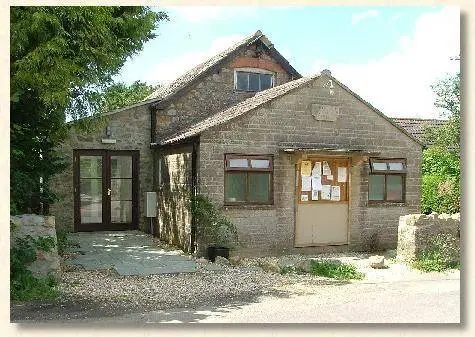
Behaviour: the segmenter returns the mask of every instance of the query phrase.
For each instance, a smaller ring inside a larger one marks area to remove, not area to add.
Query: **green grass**
[[[34,277],[31,273],[24,273],[20,276],[16,277],[16,279],[11,281],[11,287],[10,292],[11,300],[20,301],[42,300],[49,299],[54,299],[58,297],[59,293],[57,289],[58,281],[56,278],[52,277],[42,278],[38,278]]]
[[[311,263],[311,274],[318,276],[322,276],[341,280],[360,279],[364,279],[364,274],[357,271],[356,267],[350,264],[341,263],[333,261],[327,261],[323,260],[317,261],[313,260]]]
[[[441,272],[450,269],[460,269],[460,250],[453,237],[447,234],[438,234],[429,241],[427,248],[420,253],[420,254],[412,264],[413,268],[426,272]]]
[[[346,264],[338,261],[328,260],[311,260],[311,270],[310,274],[317,276],[322,276],[336,279],[341,280],[360,279],[364,279],[364,274],[357,271],[356,267],[350,264]],[[298,267],[294,266],[286,266],[281,269],[281,274],[307,274],[306,272]]]

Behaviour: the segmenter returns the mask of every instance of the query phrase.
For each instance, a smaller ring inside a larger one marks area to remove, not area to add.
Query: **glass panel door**
[[[132,223],[132,198],[133,194],[132,185],[132,156],[110,156],[110,165],[111,173],[110,171],[111,180],[110,178],[111,222],[114,223]]]
[[[113,230],[126,230],[138,228],[138,175],[139,151],[115,150],[74,150],[74,158],[75,204],[74,208],[75,220],[75,230],[82,231]]]
[[[93,223],[102,223],[103,201],[102,202],[103,179],[102,174],[103,160],[102,156],[87,156],[79,156],[79,191],[80,213],[80,221],[82,224]]]

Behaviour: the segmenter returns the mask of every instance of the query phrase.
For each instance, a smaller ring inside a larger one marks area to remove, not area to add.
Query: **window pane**
[[[373,170],[386,171],[387,169],[387,164],[385,163],[376,162],[372,162],[372,164]]]
[[[269,201],[270,197],[269,196],[269,191],[270,173],[249,173],[249,201],[256,202],[256,201],[260,202],[264,202]]]
[[[260,77],[261,90],[264,90],[272,87],[272,75],[266,74],[261,74]]]
[[[255,73],[249,73],[249,91],[259,91],[259,74]]]
[[[384,200],[384,175],[370,175],[369,178],[369,200]]]
[[[248,166],[248,160],[246,159],[229,159],[229,167],[234,168],[247,168]]]
[[[392,175],[388,175],[387,177],[386,175],[387,183],[387,200],[401,200],[403,199],[402,190],[402,177],[400,176]]]
[[[132,221],[132,201],[111,201],[111,221],[114,223],[131,223]]]
[[[266,159],[252,159],[251,162],[251,167],[254,168],[269,168],[270,166],[270,161]]]
[[[125,201],[126,200],[131,201],[132,199],[132,179],[111,179],[111,200],[121,200]]]
[[[83,178],[98,178],[102,177],[102,157],[100,156],[80,156],[80,177]]]
[[[236,89],[239,90],[248,90],[248,73],[242,72],[236,72]]]
[[[247,180],[247,173],[239,172],[238,173],[234,172],[227,172],[225,179],[226,179],[225,198],[226,201],[234,202],[239,201],[245,201],[245,197]]]
[[[102,223],[102,179],[80,179],[80,209],[81,223]]]
[[[389,167],[389,170],[396,171],[402,171],[404,170],[404,166],[402,162],[390,162],[388,163]]]
[[[110,157],[111,169],[111,174],[113,178],[132,178],[132,157],[130,156],[112,156]]]

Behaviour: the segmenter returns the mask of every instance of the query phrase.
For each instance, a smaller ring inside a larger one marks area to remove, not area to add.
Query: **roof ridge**
[[[239,103],[206,118],[200,121],[183,128],[179,131],[164,137],[159,142],[160,145],[165,145],[197,134],[204,130],[214,126],[219,125],[254,109],[276,98],[281,96],[298,87],[320,76],[318,73],[307,77],[302,77],[262,91],[258,92],[253,96]]]
[[[227,48],[209,58],[175,78],[175,79],[168,84],[161,87],[156,90],[146,97],[144,100],[152,99],[155,98],[162,99],[167,96],[187,85],[190,81],[183,81],[188,77],[194,78],[204,72],[208,69],[231,53],[235,50],[244,45],[254,42],[254,40],[258,39],[264,36],[260,30],[258,30],[254,33],[249,35]]]

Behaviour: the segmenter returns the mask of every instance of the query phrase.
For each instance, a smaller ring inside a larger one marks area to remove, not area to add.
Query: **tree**
[[[447,122],[441,126],[429,128],[426,133],[425,139],[428,143],[445,148],[460,152],[460,72],[454,76],[448,77],[436,83],[432,88],[436,95],[435,106],[442,108],[443,110],[441,117],[448,118]]]
[[[123,83],[115,83],[107,88],[102,94],[100,98],[99,105],[99,111],[103,113],[104,112],[108,112],[120,108],[132,105],[143,100],[144,99],[159,87],[159,85],[155,86],[149,85],[140,81],[136,81],[128,86]]]
[[[447,122],[441,126],[429,128],[426,132],[425,139],[431,146],[423,151],[423,163],[422,167],[423,173],[421,206],[424,213],[429,213],[433,211],[441,213],[451,213],[460,212],[460,72],[457,75],[449,77],[440,81],[432,87],[437,96],[435,105],[444,109],[442,116],[448,118]]]
[[[118,72],[128,57],[141,50],[144,44],[155,36],[153,32],[161,21],[169,19],[165,13],[152,11],[149,7],[11,7],[10,38],[10,128],[11,146],[10,171],[11,175],[10,186],[11,213],[47,213],[49,204],[55,199],[49,188],[49,183],[52,176],[67,166],[55,149],[67,137],[69,125],[65,122],[67,117],[75,119],[97,113],[102,92],[112,83],[112,76]]]

